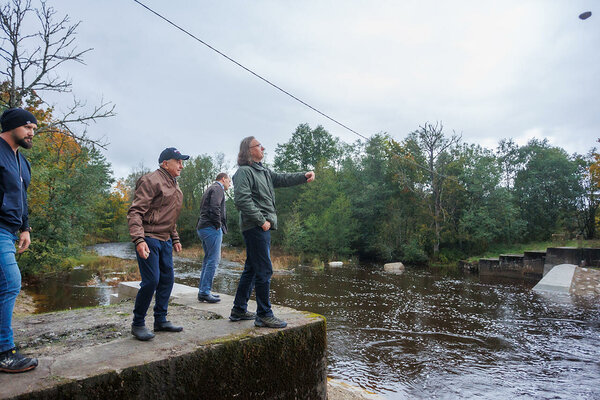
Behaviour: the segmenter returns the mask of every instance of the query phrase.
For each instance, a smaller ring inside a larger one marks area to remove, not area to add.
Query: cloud
[[[146,4],[238,61],[322,111],[367,136],[384,131],[400,139],[426,121],[442,121],[447,131],[462,133],[464,141],[493,148],[501,138],[529,139],[536,134],[571,152],[583,153],[596,144],[600,79],[597,71],[600,55],[595,49],[600,41],[600,25],[592,18],[581,22],[577,17],[582,10],[591,8],[592,2],[505,1],[501,3],[464,1],[446,2],[349,1],[311,2],[211,2],[177,1],[175,6],[156,0],[146,0]],[[106,154],[118,176],[142,162],[152,166],[158,153],[171,144],[193,155],[223,152],[231,160],[235,158],[240,139],[251,134],[260,137],[271,158],[277,144],[287,141],[299,123],[320,124],[344,141],[353,142],[358,137],[309,109],[236,66],[132,2],[111,1],[87,2],[64,0],[54,5],[60,13],[68,12],[74,20],[81,20],[79,46],[95,48],[86,58],[86,65],[65,66],[78,95],[92,102],[102,96],[116,103],[118,116],[90,127],[90,135],[106,135],[112,144]]]

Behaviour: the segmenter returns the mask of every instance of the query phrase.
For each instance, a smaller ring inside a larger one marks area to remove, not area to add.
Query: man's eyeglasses
[[[249,147],[251,148],[256,147],[260,147],[258,146],[262,147],[263,146],[259,143],[260,144],[257,144]]]

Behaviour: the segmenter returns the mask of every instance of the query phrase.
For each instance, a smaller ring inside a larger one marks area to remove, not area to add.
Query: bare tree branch
[[[57,72],[64,63],[73,62],[84,64],[83,57],[91,48],[80,50],[76,47],[77,30],[80,22],[72,24],[68,15],[57,19],[57,11],[43,0],[39,0],[39,6],[33,8],[31,0],[11,0],[0,7],[0,76],[5,77],[5,82],[0,81],[1,86],[7,95],[0,96],[0,107],[8,108],[21,106],[27,102],[45,103],[39,94],[43,92],[51,92],[68,93],[72,91],[72,81],[61,77]],[[64,115],[49,123],[46,132],[61,132],[76,139],[103,148],[107,145],[103,139],[96,140],[87,137],[87,128],[91,122],[95,122],[100,119],[114,116],[114,104],[102,101],[90,111],[86,111],[86,104],[75,99]],[[24,20],[35,14],[40,29],[36,32],[23,32]]]

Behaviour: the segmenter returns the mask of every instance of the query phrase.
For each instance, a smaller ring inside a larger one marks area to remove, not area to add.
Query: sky
[[[531,138],[546,139],[570,153],[587,154],[600,136],[600,3],[591,0],[555,1],[548,0],[460,1],[361,1],[347,0],[263,1],[139,0],[151,8],[240,63],[328,115],[367,137],[383,132],[400,141],[425,122],[442,123],[447,134],[460,133],[463,141],[494,149],[502,138],[512,138],[522,146]],[[79,49],[92,48],[84,57],[85,64],[64,64],[60,74],[71,78],[74,95],[93,106],[102,100],[114,102],[117,115],[89,126],[88,136],[109,142],[105,155],[118,179],[141,165],[154,169],[160,152],[171,145],[192,156],[223,153],[233,169],[241,138],[253,135],[266,147],[267,161],[273,161],[276,145],[287,142],[299,124],[319,125],[349,144],[360,138],[277,90],[170,25],[131,0],[47,0],[60,15],[68,14],[73,22],[81,21],[76,42]],[[72,102],[68,95],[52,100],[59,111]],[[594,14],[583,22],[577,16],[588,9]]]

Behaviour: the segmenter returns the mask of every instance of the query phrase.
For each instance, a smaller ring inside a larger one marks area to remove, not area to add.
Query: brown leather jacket
[[[151,237],[166,242],[170,237],[174,245],[180,241],[176,228],[176,223],[182,207],[183,195],[176,180],[164,168],[160,168],[155,171],[142,176],[137,182],[133,201],[127,215],[130,236],[136,245],[143,241],[145,236]]]

